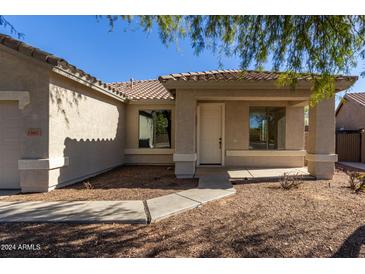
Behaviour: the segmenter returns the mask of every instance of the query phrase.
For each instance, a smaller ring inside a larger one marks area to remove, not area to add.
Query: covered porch
[[[308,79],[299,81],[295,90],[288,87],[278,86],[274,73],[269,77],[263,73],[256,73],[254,78],[251,72],[212,72],[194,75],[180,74],[160,78],[165,87],[175,95],[175,151],[173,158],[175,165],[175,173],[178,178],[192,178],[201,172],[203,167],[216,168],[223,170],[228,167],[240,168],[230,174],[250,174],[249,170],[254,168],[256,173],[260,170],[265,170],[270,173],[273,168],[282,171],[289,169],[302,170],[307,160],[307,167],[305,173],[320,179],[331,179],[334,173],[334,162],[338,161],[335,152],[335,118],[334,114],[335,98],[327,99],[322,101],[315,106],[309,108],[309,131],[306,145],[304,142],[304,107],[308,105],[312,91],[312,82]],[[348,87],[352,80],[340,79],[336,83],[336,89],[340,91]],[[231,78],[223,78],[214,79],[216,74],[229,74]],[[211,79],[204,79],[208,73]]]

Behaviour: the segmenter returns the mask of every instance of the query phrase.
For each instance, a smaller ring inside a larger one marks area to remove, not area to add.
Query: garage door
[[[21,113],[18,107],[18,101],[0,101],[0,189],[19,189],[20,187],[19,181],[18,162],[20,158],[20,144],[21,128]]]

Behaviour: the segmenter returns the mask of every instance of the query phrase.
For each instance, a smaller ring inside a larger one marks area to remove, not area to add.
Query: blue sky
[[[138,79],[154,79],[161,75],[179,72],[212,70],[219,68],[218,57],[209,51],[205,51],[198,56],[195,55],[188,40],[179,40],[178,45],[172,44],[167,48],[162,43],[155,28],[150,33],[146,33],[136,26],[122,27],[121,23],[117,24],[113,32],[109,31],[109,25],[105,19],[97,20],[95,16],[6,16],[5,18],[12,23],[17,30],[25,34],[23,41],[63,58],[72,64],[107,82],[126,81],[131,78]],[[234,57],[222,59],[223,69],[239,69],[239,58]],[[365,79],[361,78],[350,91],[365,91]],[[365,69],[365,62],[360,62],[358,67],[351,72],[355,75],[359,75],[361,71]],[[0,32],[10,34],[7,29],[0,28]],[[269,64],[266,69],[271,69]]]
[[[219,63],[218,58],[208,51],[197,57],[191,48],[189,41],[183,40],[179,41],[178,46],[172,44],[168,47],[162,44],[156,29],[153,29],[150,33],[146,33],[136,26],[126,28],[127,25],[121,26],[120,22],[111,33],[106,19],[97,20],[95,16],[5,16],[7,20],[12,23],[17,30],[25,34],[23,41],[37,47],[54,54],[83,69],[89,73],[107,82],[120,81],[125,81],[131,78],[138,79],[153,79],[159,76],[176,72],[196,71],[216,69]],[[231,59],[224,59],[225,68],[239,68],[239,61],[236,57]],[[10,33],[4,27],[0,32]]]

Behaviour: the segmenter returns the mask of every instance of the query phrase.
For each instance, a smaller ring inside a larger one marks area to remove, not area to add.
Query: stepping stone
[[[151,222],[155,222],[168,217],[185,211],[194,208],[199,207],[200,203],[184,197],[180,196],[176,194],[171,194],[163,196],[147,200],[147,204],[151,218]]]
[[[42,202],[0,202],[0,223],[19,222],[61,222],[84,223],[112,223],[147,223],[147,217],[145,213],[144,206],[142,201],[76,201],[72,202],[68,201],[46,202]]]

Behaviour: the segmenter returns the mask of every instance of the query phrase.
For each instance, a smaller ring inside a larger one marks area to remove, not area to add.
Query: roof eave
[[[336,88],[335,86],[336,91],[334,92],[341,92],[341,91],[349,89],[358,79],[358,77],[356,76],[352,76],[345,79],[336,80]]]
[[[159,80],[165,88],[169,90],[178,89],[203,88],[226,88],[228,87],[238,89],[260,89],[264,88],[283,89],[293,89],[289,86],[279,86],[277,80],[244,80],[240,79],[236,80],[177,80],[171,77],[167,79],[164,75],[164,77],[159,77]],[[358,78],[357,76],[348,77],[336,80],[335,92],[339,92],[345,90],[349,88],[355,83]],[[311,89],[313,85],[311,80],[299,80],[297,86],[296,84],[296,89]]]
[[[67,78],[80,83],[80,84],[84,85],[104,94],[105,95],[113,98],[117,100],[122,102],[126,102],[127,98],[123,95],[118,95],[113,93],[113,91],[103,87],[104,86],[97,83],[99,82],[93,82],[88,79],[84,76],[78,75],[77,74],[70,71],[59,66],[57,66],[52,68],[52,71]]]

